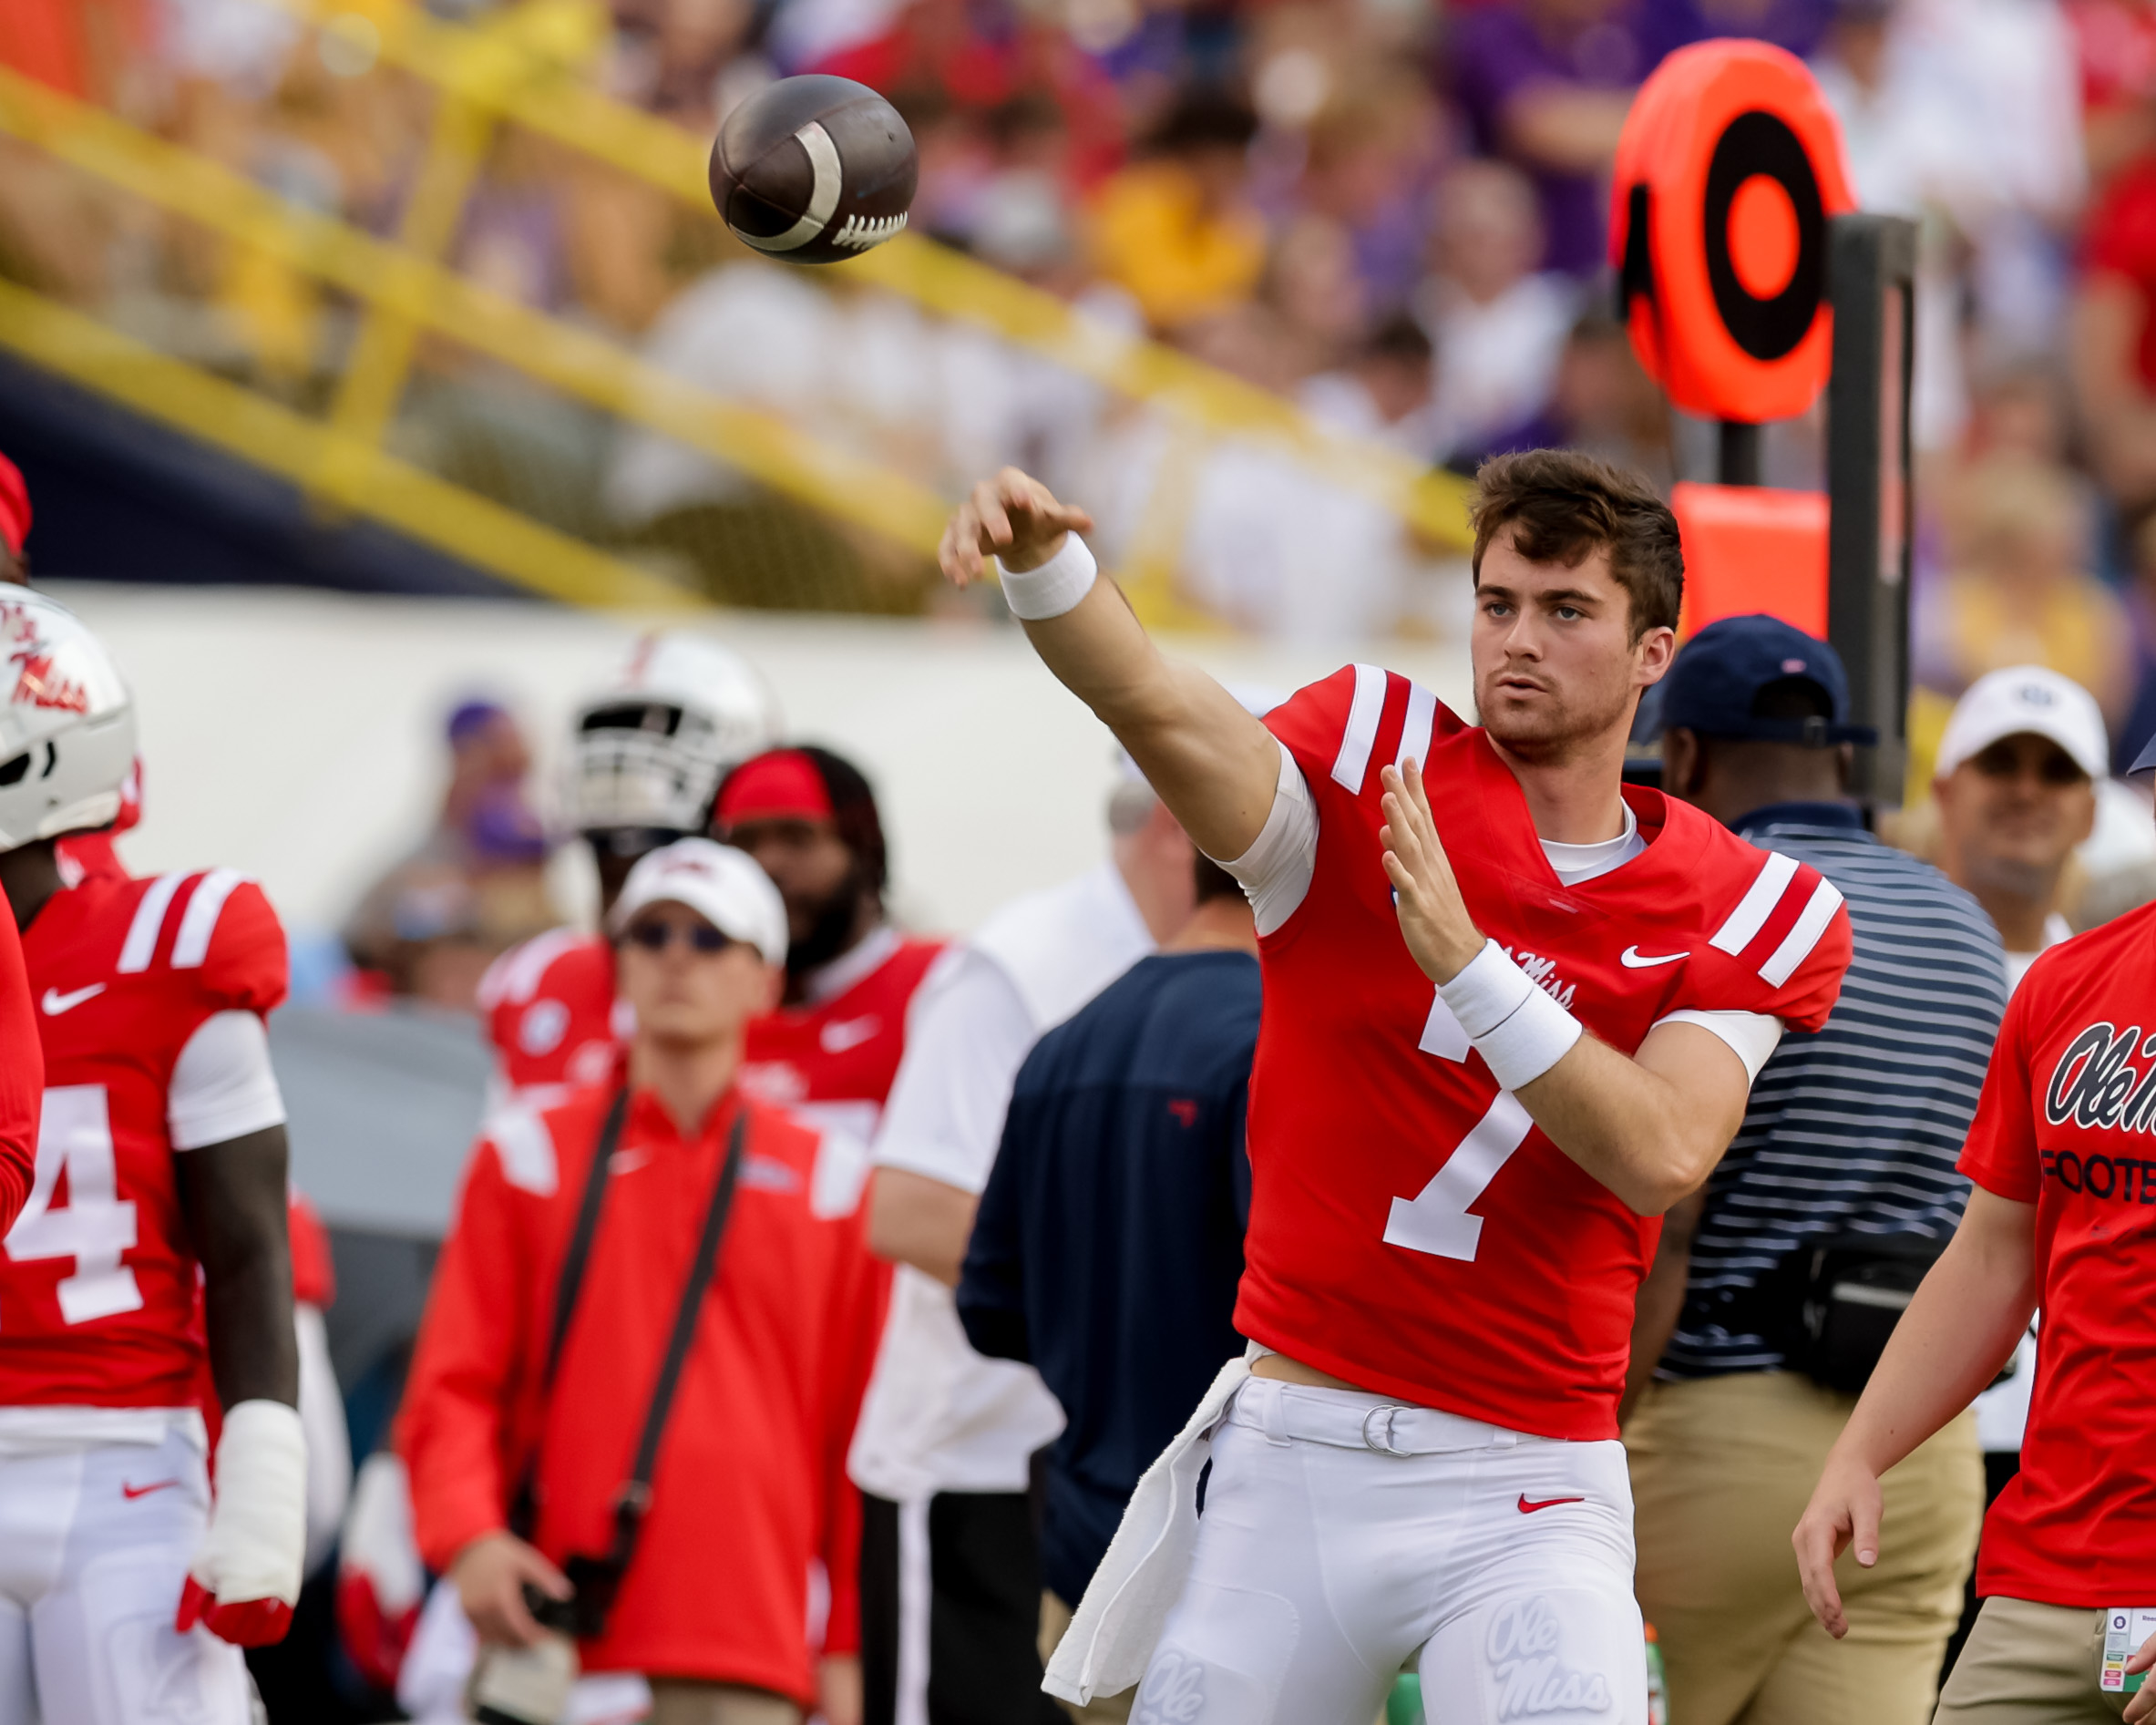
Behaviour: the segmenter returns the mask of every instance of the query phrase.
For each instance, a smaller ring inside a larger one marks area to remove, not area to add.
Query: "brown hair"
[[[1470,514],[1475,533],[1472,562],[1478,584],[1485,548],[1504,529],[1513,529],[1514,549],[1528,561],[1576,568],[1596,549],[1607,548],[1612,577],[1627,594],[1631,639],[1636,642],[1651,628],[1677,626],[1682,596],[1683,562],[1678,526],[1672,512],[1642,477],[1601,460],[1566,449],[1538,449],[1497,456],[1483,463],[1476,475],[1477,495]]]

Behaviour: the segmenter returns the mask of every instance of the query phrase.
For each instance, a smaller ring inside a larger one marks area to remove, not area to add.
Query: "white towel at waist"
[[[1239,1357],[1224,1365],[1184,1429],[1140,1478],[1113,1540],[1049,1664],[1042,1687],[1051,1695],[1083,1707],[1096,1696],[1118,1693],[1141,1682],[1166,1617],[1181,1594],[1189,1569],[1198,1527],[1196,1484],[1210,1455],[1211,1435],[1249,1373],[1249,1359]]]

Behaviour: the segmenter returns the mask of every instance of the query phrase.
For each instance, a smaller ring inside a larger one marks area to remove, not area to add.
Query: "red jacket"
[[[826,1652],[857,1649],[858,1508],[844,1466],[880,1327],[879,1299],[857,1216],[818,1220],[809,1208],[817,1137],[785,1114],[753,1102],[736,1196],[696,1340],[678,1388],[653,1477],[652,1507],[603,1639],[582,1648],[585,1667],[749,1684],[812,1704],[816,1678],[806,1633],[811,1559],[824,1560],[832,1592]],[[630,1464],[740,1096],[724,1097],[697,1137],[685,1141],[653,1097],[632,1096],[578,1306],[545,1407],[539,1384],[559,1273],[611,1093],[593,1087],[543,1114],[500,1117],[476,1150],[435,1279],[406,1395],[399,1443],[409,1469],[417,1539],[426,1562],[440,1570],[474,1537],[501,1527],[525,1459],[539,1442],[537,1545],[559,1564],[572,1551],[601,1556],[611,1547],[613,1499]]]

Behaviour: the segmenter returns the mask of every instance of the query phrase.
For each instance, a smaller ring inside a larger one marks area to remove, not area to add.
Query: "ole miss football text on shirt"
[[[1357,665],[1302,691],[1267,719],[1299,774],[1317,816],[1307,891],[1278,927],[1260,915],[1266,1006],[1252,1081],[1248,1143],[1254,1189],[1237,1326],[1244,1335],[1363,1388],[1547,1437],[1613,1438],[1637,1288],[1654,1253],[1660,1219],[1638,1216],[1555,1146],[1494,1079],[1406,950],[1381,859],[1380,766],[1420,758],[1438,829],[1474,923],[1599,1039],[1631,1055],[1656,1025],[1679,1012],[1771,1014],[1793,1030],[1818,1029],[1835,1001],[1852,943],[1839,893],[1807,866],[1756,849],[1703,814],[1645,787],[1624,787],[1645,849],[1610,872],[1566,888],[1545,857],[1519,784],[1487,739],[1403,678]]]
[[[2144,906],[2042,955],[2009,1001],[1960,1169],[1994,1195],[2035,1206],[2035,1262],[2040,1310],[2036,1371],[2020,1471],[1989,1510],[1978,1557],[1978,1593],[2091,1609],[2145,1597],[2156,1574],[2156,906]]]
[[[214,1070],[190,1082],[182,1063],[191,1049],[224,1058],[210,1038],[231,1014],[264,1015],[282,1000],[288,982],[284,935],[261,888],[230,869],[137,879],[98,876],[52,896],[22,938],[46,1073],[35,1184],[29,1201],[0,1248],[0,1403],[179,1408],[196,1401],[204,1360],[196,1261],[180,1211],[174,1154],[245,1135],[282,1119],[282,1104],[262,1079],[259,1023],[240,1026],[254,1041],[255,1075],[234,1085]]]

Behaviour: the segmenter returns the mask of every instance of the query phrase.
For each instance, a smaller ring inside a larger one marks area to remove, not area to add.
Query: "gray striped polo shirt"
[[[1845,805],[1803,803],[1768,806],[1737,824],[1746,839],[1810,865],[1843,893],[1853,933],[1853,954],[1837,1006],[1818,1033],[1786,1035],[1754,1083],[1743,1124],[1712,1178],[1692,1251],[1686,1301],[1658,1375],[1688,1378],[1780,1367],[1782,1353],[1740,1321],[1720,1321],[1730,1290],[1749,1289],[1801,1243],[1837,1233],[1918,1233],[1944,1239],[1958,1222],[1969,1186],[1956,1170],[2007,996],[2000,941],[1982,908],[1934,868],[1877,840]]]

